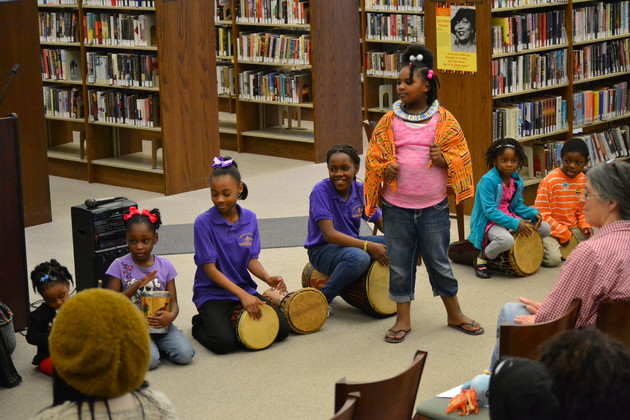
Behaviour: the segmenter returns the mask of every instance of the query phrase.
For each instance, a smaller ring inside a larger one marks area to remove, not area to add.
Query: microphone
[[[116,201],[125,200],[126,200],[126,197],[113,197],[109,198],[89,198],[85,200],[85,206],[88,208],[94,208],[99,206],[105,204]]]
[[[20,65],[16,63],[16,64],[13,65],[9,78],[5,84],[0,95],[0,105],[1,105],[8,89],[11,84],[14,77],[18,72],[20,68]]]

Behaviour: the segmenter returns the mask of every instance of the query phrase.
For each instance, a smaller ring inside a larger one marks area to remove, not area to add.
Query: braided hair
[[[158,230],[162,223],[161,215],[159,209],[155,208],[151,210],[150,209],[149,214],[155,216],[155,220],[156,221],[152,222],[149,216],[141,213],[137,213],[132,216],[128,219],[123,221],[128,234],[132,226],[132,225],[145,223],[150,225],[152,231],[154,234]]]
[[[348,155],[356,166],[360,165],[360,158],[358,153],[356,149],[352,146],[348,144],[339,144],[332,147],[327,153],[326,159],[327,165],[329,165],[331,156],[338,153],[344,153]],[[353,179],[356,180],[356,174]]]
[[[410,82],[415,73],[423,80],[428,81],[430,85],[430,89],[427,93],[427,102],[430,106],[438,97],[439,81],[436,74],[432,71],[434,66],[434,57],[432,52],[423,44],[410,44],[403,52],[401,58],[401,64],[410,68]],[[429,71],[431,71],[431,75],[429,78]],[[417,58],[421,56],[421,61]],[[412,56],[415,60],[411,60]]]
[[[58,283],[65,284],[74,284],[72,276],[66,267],[61,265],[57,260],[52,259],[48,262],[43,262],[37,265],[30,275],[30,276],[34,291],[38,292],[41,295],[44,290],[53,285]]]
[[[247,186],[241,179],[241,175],[237,164],[235,160],[228,156],[223,156],[218,158],[223,161],[227,161],[231,160],[231,164],[227,166],[220,166],[214,167],[212,172],[210,175],[209,180],[210,184],[214,178],[221,176],[227,175],[231,177],[237,181],[237,185],[243,185],[243,190],[237,199],[244,200],[248,197],[248,190]]]
[[[504,152],[508,148],[513,149],[518,160],[518,171],[522,168],[525,162],[525,154],[522,145],[516,140],[512,138],[502,138],[491,143],[485,154],[486,164],[490,170],[495,166],[495,162],[498,156]]]

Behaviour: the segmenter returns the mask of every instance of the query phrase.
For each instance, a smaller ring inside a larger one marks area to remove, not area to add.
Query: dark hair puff
[[[497,157],[507,149],[510,148],[514,150],[518,160],[518,171],[522,168],[525,162],[525,154],[522,145],[516,140],[512,138],[502,138],[491,143],[485,154],[486,165],[490,169],[494,168]]]
[[[46,288],[54,284],[61,283],[69,283],[74,284],[72,276],[66,267],[61,265],[57,260],[52,259],[48,262],[43,262],[37,265],[31,273],[30,277],[34,291],[41,293]]]

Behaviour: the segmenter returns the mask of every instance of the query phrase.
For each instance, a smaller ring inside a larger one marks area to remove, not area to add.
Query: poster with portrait
[[[474,6],[453,6],[444,4],[436,8],[437,61],[438,69],[442,71],[476,74],[477,70],[476,37],[476,11]]]

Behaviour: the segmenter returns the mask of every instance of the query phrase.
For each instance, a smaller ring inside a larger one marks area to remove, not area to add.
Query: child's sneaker
[[[475,271],[476,277],[486,279],[491,277],[491,276],[488,269],[487,261],[480,258],[477,258],[474,264]]]

